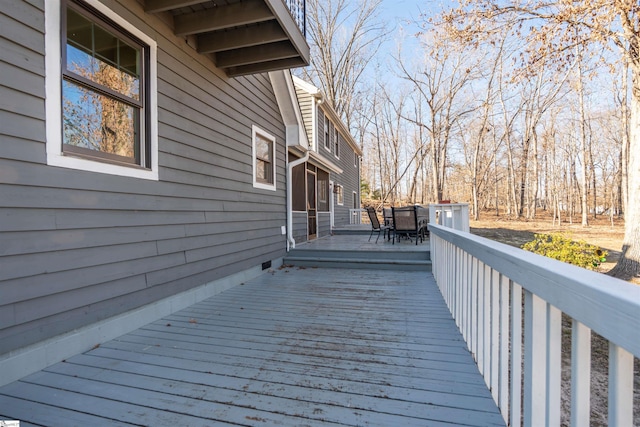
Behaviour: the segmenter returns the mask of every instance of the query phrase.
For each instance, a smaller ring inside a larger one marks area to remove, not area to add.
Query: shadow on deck
[[[332,425],[373,426],[505,425],[502,418],[442,298],[431,273],[419,271],[399,271],[282,267],[100,346],[0,388],[0,419],[18,419],[25,425],[101,426],[132,425],[174,426],[255,425],[326,426]]]

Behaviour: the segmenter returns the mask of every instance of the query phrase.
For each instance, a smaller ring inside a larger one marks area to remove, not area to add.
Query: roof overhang
[[[343,170],[338,166],[330,160],[321,155],[314,151],[310,151],[310,160],[314,163],[327,169],[332,172],[338,174],[342,174]]]
[[[218,67],[231,77],[299,67],[309,65],[310,59],[310,49],[305,37],[305,20],[304,1],[292,2],[287,6],[283,0],[227,0],[223,2],[211,0],[145,0],[145,12],[152,14],[163,15],[165,19],[171,21],[176,35],[194,39],[198,53],[210,56]]]

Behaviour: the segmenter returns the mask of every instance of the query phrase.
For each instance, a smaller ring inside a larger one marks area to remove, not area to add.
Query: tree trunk
[[[640,149],[640,64],[633,69],[630,126],[630,143],[628,153],[628,196],[625,212],[625,233],[623,241],[622,253],[618,262],[609,274],[622,279],[627,280],[640,277],[640,196]]]
[[[582,71],[582,64],[580,48],[578,46],[578,54],[579,56],[577,69],[578,73],[577,86],[579,104],[580,126],[580,139],[581,161],[582,165],[580,182],[581,186],[581,190],[580,194],[581,200],[581,223],[583,227],[588,226],[588,191],[587,168],[588,164],[587,155],[586,117],[584,99],[584,91]]]

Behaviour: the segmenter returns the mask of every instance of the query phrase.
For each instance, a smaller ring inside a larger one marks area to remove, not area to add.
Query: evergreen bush
[[[562,234],[556,233],[554,234],[535,234],[534,240],[526,243],[522,246],[522,249],[585,268],[593,270],[597,270],[601,263],[606,261],[607,252],[596,246],[587,243],[581,240],[575,241]]]

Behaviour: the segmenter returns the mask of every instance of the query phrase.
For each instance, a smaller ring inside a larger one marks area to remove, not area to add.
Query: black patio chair
[[[422,231],[419,222],[416,206],[408,206],[406,207],[392,207],[392,212],[394,228],[394,233],[393,244],[395,244],[396,237],[405,236],[410,240],[412,240],[411,236],[415,236],[417,246],[418,240],[423,241]]]
[[[366,208],[371,224],[372,228],[368,242],[371,239],[373,232],[377,232],[378,234],[376,241],[377,244],[381,232],[383,232],[383,239],[385,235],[386,237],[386,233],[390,232],[390,227],[385,225],[381,225],[378,219],[375,209],[372,207],[368,207]]]
[[[390,208],[383,208],[383,211],[384,225],[389,226],[392,230],[393,228],[393,222],[392,209]]]

